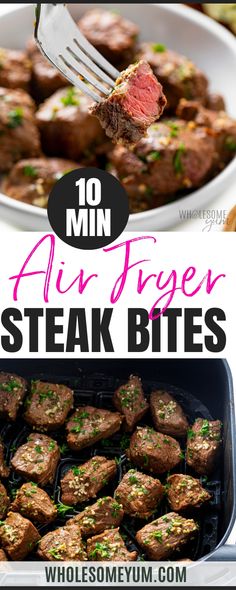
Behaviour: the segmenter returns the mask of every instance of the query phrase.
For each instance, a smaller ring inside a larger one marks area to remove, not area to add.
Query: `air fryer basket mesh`
[[[223,486],[222,470],[217,469],[211,479],[202,478],[205,487],[213,496],[207,507],[189,514],[199,523],[199,532],[197,538],[181,551],[175,558],[187,557],[196,560],[213,551],[219,542],[220,530],[220,519],[222,502]],[[101,490],[99,496],[112,495],[123,475],[131,466],[125,455],[124,443],[127,436],[122,433],[117,433],[106,441],[102,441],[91,447],[83,450],[76,454],[69,449],[63,454],[58,466],[54,484],[46,487],[46,490],[56,503],[60,502],[60,480],[63,474],[73,465],[80,465],[94,455],[101,454],[109,458],[116,458],[117,464],[117,472],[115,480]],[[56,377],[46,373],[30,375],[30,378],[39,379],[50,382],[63,383],[74,389],[75,406],[87,404],[94,405],[100,408],[114,409],[112,402],[112,395],[115,389],[125,381],[119,377],[102,374],[88,375],[81,373],[78,378],[61,376]],[[166,388],[182,406],[191,424],[198,417],[213,419],[207,408],[197,399],[189,393],[174,386],[156,381],[142,380],[145,393],[148,398],[152,390],[158,388]],[[6,459],[8,464],[16,449],[25,442],[31,430],[19,416],[16,425],[0,423],[0,435],[4,442],[6,449]],[[145,556],[138,547],[135,540],[135,534],[145,523],[136,519],[125,516],[121,526],[121,532],[125,539],[128,548],[138,550],[139,559],[145,559]],[[53,525],[39,527],[40,535],[44,534],[53,528],[61,526],[70,518],[81,512],[88,503],[92,504],[95,500],[76,507],[67,512],[65,516],[59,516]],[[12,471],[6,486],[12,498],[15,490],[23,483],[23,479]],[[61,445],[65,440],[65,430],[63,428],[50,435]],[[163,500],[155,515],[156,518],[170,511],[167,501]],[[194,474],[183,460],[174,472]],[[148,413],[139,424],[152,424]],[[180,441],[181,447],[185,449],[185,441]],[[164,482],[167,474],[159,478]],[[37,559],[33,555],[27,559]]]

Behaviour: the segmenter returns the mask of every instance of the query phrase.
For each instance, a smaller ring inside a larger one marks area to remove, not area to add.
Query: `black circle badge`
[[[93,167],[77,169],[67,173],[56,183],[50,194],[48,204],[48,217],[51,227],[58,237],[66,243],[76,248],[89,250],[103,247],[114,241],[122,232],[127,224],[129,213],[128,198],[125,190],[116,178],[107,172]]]

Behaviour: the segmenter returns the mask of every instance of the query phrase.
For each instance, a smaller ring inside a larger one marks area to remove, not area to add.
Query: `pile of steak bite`
[[[41,207],[46,207],[49,193],[56,181],[70,170],[87,165],[106,169],[117,177],[127,191],[131,214],[162,205],[204,184],[220,172],[236,153],[236,123],[226,113],[222,96],[210,94],[206,76],[188,58],[170,50],[156,39],[143,43],[138,42],[139,28],[118,14],[104,10],[92,9],[85,13],[78,23],[81,30],[91,43],[122,73],[111,95],[97,106],[93,105],[91,99],[73,87],[68,87],[67,82],[40,53],[32,39],[28,43],[25,51],[0,49],[0,173],[6,175],[1,190],[11,197]],[[146,136],[139,140],[148,125]],[[113,140],[107,138],[102,126]],[[152,122],[161,115],[159,122]],[[100,121],[92,113],[99,115]],[[122,138],[123,143],[115,143]]]
[[[178,559],[179,552],[195,539],[198,531],[197,516],[200,510],[212,497],[197,476],[210,475],[217,465],[221,443],[221,424],[219,420],[211,421],[199,417],[191,426],[182,408],[168,391],[160,390],[152,391],[147,402],[140,377],[131,375],[127,383],[120,386],[113,394],[114,411],[86,405],[74,408],[74,394],[70,388],[62,384],[49,383],[37,380],[30,383],[18,375],[1,372],[0,377],[0,419],[13,424],[23,420],[29,426],[29,435],[13,449],[10,462],[6,466],[4,442],[0,442],[0,560],[22,560],[31,555],[46,560],[132,561],[138,559],[138,552],[127,546],[120,530],[123,519],[131,518],[137,528],[136,544],[145,559],[157,560]],[[113,444],[111,437],[118,432],[130,440],[125,452],[127,458],[122,477],[117,476],[117,460],[105,457],[108,444]],[[58,445],[58,432],[60,440],[73,452],[74,465],[70,459],[68,468],[62,468],[60,483],[60,500],[57,505],[48,491],[53,486],[63,447]],[[192,475],[181,474],[180,466],[186,446],[186,461]],[[104,495],[103,489],[113,481],[114,494]],[[102,452],[98,454],[90,448],[100,441]],[[13,494],[11,488],[12,477],[19,482]],[[163,516],[162,502],[167,502],[169,508]],[[88,449],[89,458],[84,460],[84,449]],[[77,512],[71,519],[73,507]],[[152,426],[145,425],[151,419]]]

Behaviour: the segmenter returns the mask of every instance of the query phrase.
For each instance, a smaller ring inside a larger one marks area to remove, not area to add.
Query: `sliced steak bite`
[[[204,107],[196,101],[192,101],[180,100],[177,111],[182,118],[190,121],[190,125],[205,128],[210,136],[211,135],[215,145],[215,149],[217,157],[215,164],[215,171],[221,170],[236,154],[236,120],[232,119],[224,110],[218,112]]]
[[[179,443],[173,438],[158,432],[151,428],[146,426],[147,427],[138,427],[132,436],[127,454],[131,462],[147,471],[152,473],[161,474],[172,469],[179,464],[182,458],[182,453]]]
[[[23,560],[27,555],[33,551],[40,538],[40,535],[35,527],[28,519],[24,518],[19,514],[10,512],[7,517],[6,520],[0,523],[0,541],[3,548],[12,561],[18,561]]]
[[[1,87],[0,90],[0,151],[1,155],[0,164],[0,172],[5,172],[10,171],[15,162],[23,158],[33,157],[37,157],[41,154],[40,137],[36,124],[34,114],[34,103],[32,98],[23,90],[8,89]]]
[[[110,154],[110,162],[115,168],[118,178],[126,190],[131,202],[135,198],[148,203],[148,208],[161,205],[171,199],[181,191],[189,190],[201,186],[212,173],[217,157],[214,138],[209,134],[208,129],[180,119],[172,119],[159,122],[150,126],[147,133],[147,137],[143,139],[133,148],[132,152],[123,146],[116,146]]]
[[[0,518],[1,520],[5,518],[6,514],[7,514],[10,503],[10,500],[8,496],[7,491],[3,484],[0,481]]]
[[[32,158],[21,160],[15,164],[8,175],[3,182],[2,187],[3,192],[7,194],[11,198],[43,208],[47,207],[49,194],[56,183],[63,176],[72,170],[81,166],[72,161],[59,158],[44,158]]]
[[[66,426],[67,433],[67,441],[70,448],[75,451],[78,451],[83,448],[88,447],[100,440],[108,437],[119,431],[122,421],[122,417],[120,413],[97,408],[90,406],[78,407],[74,414],[69,419]]]
[[[175,512],[171,512],[146,525],[136,533],[136,538],[137,542],[151,560],[155,560],[160,561],[168,559],[172,555],[174,551],[181,549],[184,545],[193,539],[197,532],[198,526],[194,520],[184,518]]]
[[[0,439],[0,478],[8,478],[10,471],[9,466],[8,468],[5,462],[5,458],[4,445],[2,441]]]
[[[26,410],[24,417],[27,422],[36,429],[46,431],[54,430],[61,427],[64,423],[70,410],[72,409],[74,400],[73,391],[64,385],[60,384],[55,384],[38,381],[33,381],[31,385],[31,393],[26,402]]]
[[[149,126],[161,116],[166,104],[166,100],[162,88],[147,62],[141,61],[140,62],[130,66],[124,71],[120,75],[116,81],[114,89],[108,97],[102,100],[91,107],[90,112],[97,116],[107,135],[115,141],[121,141],[122,143],[133,144],[137,143],[146,133]]]
[[[196,99],[203,103],[205,102],[208,90],[208,82],[204,74],[186,57],[168,49],[164,45],[157,43],[142,43],[138,54],[138,58],[147,61],[150,65],[159,81],[162,85],[167,99],[167,109],[174,113],[180,98],[192,99]]]
[[[7,88],[18,89],[22,89],[28,91],[30,86],[31,72],[31,64],[25,52],[11,49],[0,48],[0,86]]]
[[[214,421],[210,421],[206,419],[198,418],[188,432],[187,447],[187,464],[196,471],[199,475],[209,475],[214,469],[218,467],[218,463],[221,446],[221,429],[222,423],[218,420]]]
[[[104,138],[104,133],[97,119],[89,113],[89,108],[92,104],[92,100],[78,89],[71,87],[67,87],[56,92],[42,104],[37,112],[36,117],[40,132],[44,151],[47,155],[60,156],[77,161],[86,151],[102,142]]]
[[[33,95],[38,102],[43,100],[47,98],[59,89],[67,85],[68,83],[64,76],[62,76],[58,70],[52,65],[49,62],[38,49],[36,44],[34,38],[31,38],[27,45],[27,51],[31,61],[32,65],[32,91]]]
[[[131,552],[127,550],[124,540],[119,532],[119,528],[115,528],[117,529],[106,530],[102,533],[91,538],[87,542],[87,549],[88,559],[94,561],[135,561],[137,558],[137,552],[133,551]]]
[[[123,506],[111,497],[98,498],[97,502],[92,505],[85,508],[85,510],[67,522],[67,527],[76,524],[79,526],[82,536],[86,537],[100,533],[107,529],[119,526],[124,516]]]
[[[209,94],[207,97],[206,104],[206,108],[207,108],[214,111],[224,111],[226,110],[225,106],[225,102],[223,97],[221,95],[217,94]]]
[[[85,561],[87,558],[82,539],[80,530],[77,524],[72,526],[64,526],[50,532],[43,536],[39,544],[37,553],[39,557],[45,561]]]
[[[46,492],[38,487],[36,483],[30,482],[22,485],[20,489],[17,491],[16,496],[11,506],[11,511],[19,513],[28,518],[33,522],[37,524],[47,524],[53,521],[57,515],[57,509],[53,502]]]
[[[61,480],[61,490],[62,494],[61,501],[67,505],[76,505],[96,496],[99,491],[116,475],[116,462],[113,460],[109,460],[102,456],[95,456],[82,465],[68,470]]]
[[[60,457],[60,451],[57,442],[51,438],[45,435],[36,433],[31,433],[27,442],[18,448],[11,461],[13,469],[23,477],[44,486],[48,483],[52,483],[54,479],[56,470]]]
[[[206,490],[202,486],[199,480],[192,477],[188,475],[180,474],[173,474],[167,478],[167,496],[170,507],[173,511],[178,512],[184,510],[201,507],[203,504],[211,499],[211,494]]]
[[[15,421],[19,410],[25,396],[27,388],[27,382],[23,378],[16,375],[2,372],[0,374],[0,418]]]
[[[163,496],[163,487],[160,481],[148,475],[146,475],[134,469],[131,469],[126,473],[115,491],[115,497],[123,506],[125,513],[133,517],[141,518],[145,519],[150,517],[155,511]]]
[[[137,422],[139,422],[146,413],[149,407],[149,406],[144,396],[141,379],[139,377],[131,375],[127,384],[120,386],[115,392],[113,398],[113,402],[117,410],[123,414],[125,419],[125,427],[127,431],[132,431]]]
[[[153,422],[156,429],[161,432],[175,437],[181,437],[186,436],[189,425],[186,417],[182,409],[182,408],[171,394],[164,390],[156,390],[151,393],[150,400],[150,405]]]
[[[3,549],[0,549],[0,561],[8,561],[8,559],[6,555],[6,554]]]
[[[114,12],[96,8],[88,11],[81,18],[78,23],[80,30],[95,48],[114,65],[124,65],[128,66],[132,61],[136,46],[136,41],[139,31],[138,26]]]

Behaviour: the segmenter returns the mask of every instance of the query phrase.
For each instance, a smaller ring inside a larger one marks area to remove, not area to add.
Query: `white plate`
[[[194,61],[206,74],[210,81],[211,91],[222,93],[226,100],[227,109],[230,115],[236,118],[236,41],[232,34],[207,17],[190,8],[181,5],[171,4],[167,5],[163,4],[103,4],[99,6],[116,10],[137,23],[141,29],[141,39],[162,42],[170,48],[186,55]],[[201,208],[224,192],[236,177],[236,157],[218,176],[203,187],[195,191],[188,196],[166,205],[146,212],[130,215],[127,229],[141,231],[166,229],[179,222],[179,210]],[[22,48],[32,33],[34,18],[34,8],[32,4],[18,8],[0,17],[0,42],[2,47]],[[45,230],[49,229],[46,210],[41,209],[34,206],[15,201],[0,193],[1,219],[7,220],[23,229],[40,230]],[[73,4],[70,9],[74,17],[78,18],[87,8],[99,5]]]

